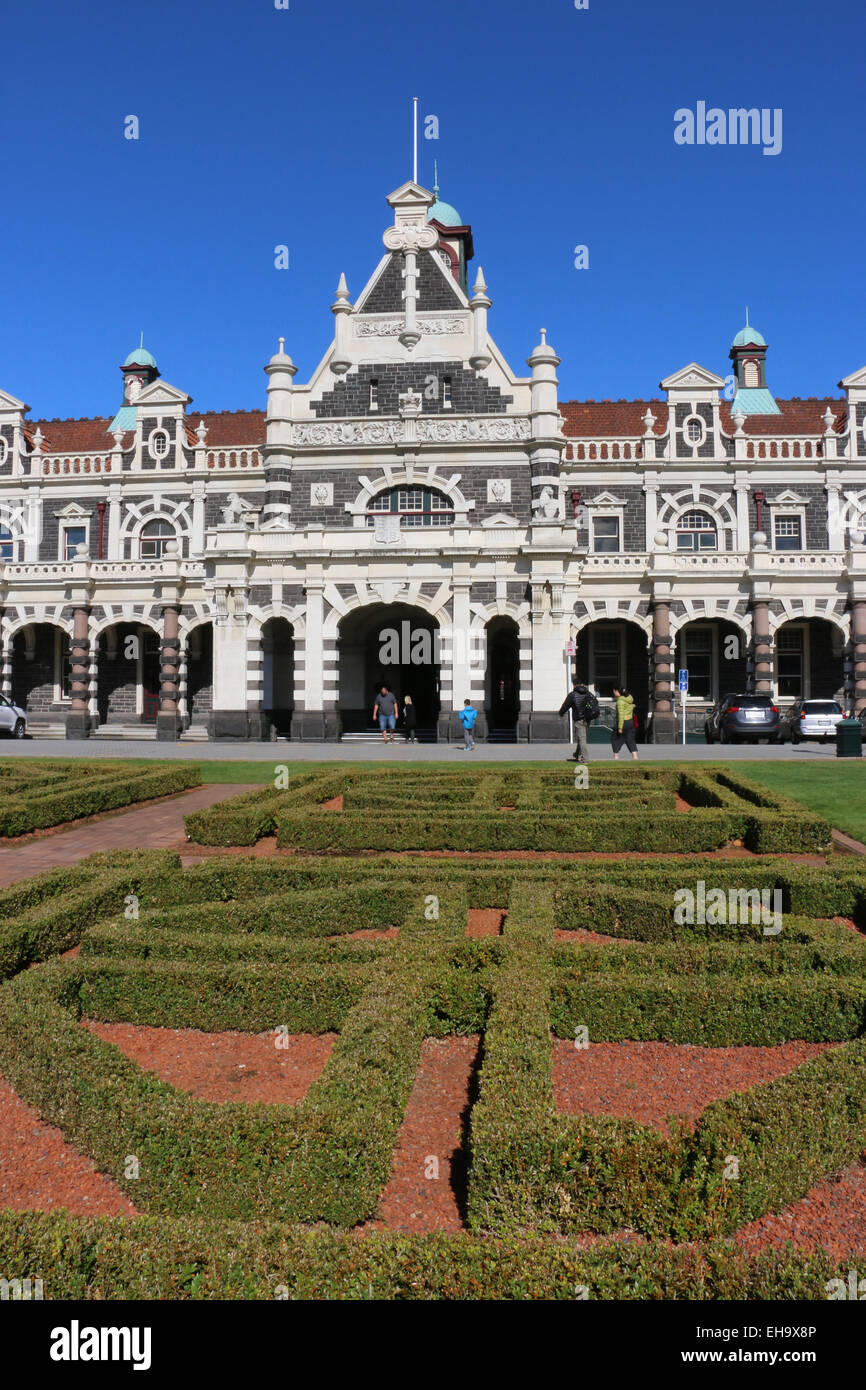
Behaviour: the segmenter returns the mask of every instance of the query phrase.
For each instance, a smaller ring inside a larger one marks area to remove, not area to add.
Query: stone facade
[[[488,333],[488,290],[481,270],[467,296],[427,217],[432,196],[412,182],[392,193],[386,252],[353,306],[343,277],[336,294],[332,345],[312,378],[304,384],[284,346],[267,362],[267,409],[197,416],[186,393],[166,383],[143,347],[123,363],[124,402],[114,419],[30,421],[28,405],[0,390],[0,630],[3,692],[25,707],[33,729],[66,726],[76,736],[145,723],[162,738],[205,729],[215,738],[331,738],[365,734],[380,680],[413,697],[424,738],[454,738],[464,697],[480,708],[479,734],[502,739],[562,739],[568,730],[557,712],[575,672],[598,689],[606,721],[614,683],[630,686],[646,736],[672,738],[676,666],[690,668],[689,723],[698,729],[709,704],[726,691],[757,687],[780,698],[833,692],[858,709],[866,702],[866,367],[839,382],[839,396],[776,402],[777,413],[743,415],[723,376],[692,363],[660,382],[660,395],[641,401],[561,401],[556,374],[559,361],[543,330],[523,376],[511,370]]]

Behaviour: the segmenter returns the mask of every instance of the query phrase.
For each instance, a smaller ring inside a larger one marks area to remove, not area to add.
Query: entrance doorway
[[[411,695],[417,714],[417,735],[420,741],[435,741],[440,707],[439,682],[439,629],[436,620],[423,610],[403,604],[364,607],[348,615],[340,624],[339,707],[342,733],[353,734],[378,731],[371,717],[376,695],[384,683],[397,697],[401,713],[400,730],[405,696]]]
[[[506,616],[493,618],[487,625],[487,662],[486,695],[488,737],[490,742],[516,742],[519,711],[519,629],[514,620]]]

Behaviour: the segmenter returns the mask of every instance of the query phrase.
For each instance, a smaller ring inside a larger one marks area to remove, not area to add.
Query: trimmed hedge
[[[805,1193],[817,1180],[855,1158],[866,1142],[866,1041],[860,1037],[814,1059],[789,1074],[706,1107],[693,1133],[684,1122],[672,1123],[670,1138],[637,1123],[604,1116],[566,1116],[554,1109],[550,1031],[553,1010],[560,1030],[578,1024],[601,1030],[601,1036],[645,1036],[647,1013],[653,1030],[688,1024],[712,1029],[715,1004],[708,991],[702,1003],[692,981],[628,979],[573,981],[574,999],[553,964],[553,899],[520,886],[514,892],[506,928],[509,956],[495,978],[477,1101],[472,1117],[469,1213],[472,1228],[504,1234],[528,1230],[540,1232],[614,1231],[626,1226],[647,1235],[684,1239],[705,1238],[731,1231],[769,1210],[778,1210]],[[780,1016],[790,1025],[792,1008],[811,1013],[820,1034],[863,1026],[865,994],[861,983],[818,982],[784,982],[756,982],[753,1005],[745,985],[728,985],[729,1026],[751,1013],[755,1029]],[[724,1177],[731,1155],[740,1163],[737,1182]],[[629,1011],[619,1034],[615,1011]]]
[[[752,1259],[725,1240],[673,1249],[665,1243],[599,1245],[587,1250],[529,1239],[434,1235],[419,1238],[391,1232],[343,1232],[264,1223],[219,1223],[198,1218],[74,1218],[63,1212],[0,1212],[0,1269],[25,1271],[43,1279],[45,1300],[185,1300],[294,1299],[573,1300],[581,1287],[592,1300],[824,1300],[832,1277],[847,1279],[851,1261],[834,1264],[825,1254],[766,1251]]]
[[[321,1076],[298,1106],[217,1105],[197,1100],[154,1078],[75,1021],[79,1011],[117,1012],[128,1019],[135,991],[149,1019],[177,1008],[188,1024],[197,1000],[214,1000],[213,1020],[223,1026],[231,1010],[249,1026],[250,1010],[264,1004],[261,991],[270,988],[273,1005],[287,1012],[299,999],[299,977],[274,968],[165,966],[154,961],[128,969],[113,961],[61,962],[19,975],[0,990],[0,1066],[20,1095],[115,1178],[139,1208],[166,1215],[202,1214],[223,1218],[319,1221],[351,1226],[371,1217],[389,1172],[393,1147],[415,1075],[422,1039],[432,1031],[431,994],[444,946],[461,942],[466,925],[466,897],[455,891],[441,896],[439,921],[427,921],[420,906],[404,924],[393,951],[370,968],[366,989],[342,1021],[340,1036]],[[340,976],[319,966],[308,975],[311,1002],[325,975]],[[124,1164],[128,1153],[140,1158],[140,1180],[127,1179]],[[289,1022],[277,1012],[267,1026]],[[237,1004],[240,979],[248,995]],[[355,985],[364,966],[351,972]]]
[[[80,818],[130,805],[143,800],[169,795],[201,785],[201,770],[197,766],[185,763],[143,770],[131,767],[103,775],[101,764],[94,762],[84,766],[77,765],[74,777],[52,772],[50,785],[38,785],[28,790],[26,799],[5,798],[0,806],[0,836],[13,837]]]

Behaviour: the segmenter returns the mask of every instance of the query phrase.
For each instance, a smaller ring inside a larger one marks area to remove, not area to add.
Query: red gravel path
[[[754,1221],[736,1233],[735,1240],[752,1255],[765,1248],[782,1248],[789,1240],[799,1248],[810,1251],[825,1249],[833,1258],[842,1259],[848,1255],[866,1256],[866,1167],[856,1162],[844,1169],[840,1174],[820,1182],[802,1198],[776,1215],[768,1214]]]
[[[475,939],[501,935],[506,915],[506,910],[497,908],[486,908],[482,909],[469,909],[466,936]]]
[[[478,1036],[424,1040],[416,1078],[405,1112],[393,1158],[391,1177],[382,1193],[377,1220],[367,1223],[367,1229],[395,1229],[417,1235],[436,1231],[457,1232],[463,1229],[461,1206],[465,1189],[465,1159],[462,1148],[463,1130],[472,1092],[473,1075],[479,1051]],[[424,1176],[430,1158],[438,1160],[438,1178]]]
[[[8,1083],[0,1076],[0,1207],[23,1210],[65,1207],[75,1216],[136,1215],[136,1209],[114,1181],[98,1171],[92,1162],[66,1141],[60,1129],[43,1121],[35,1110],[21,1100]]]
[[[705,1047],[656,1042],[590,1043],[589,1049],[578,1049],[571,1040],[554,1039],[554,1096],[558,1109],[567,1113],[608,1114],[637,1121],[668,1133],[664,1117],[677,1114],[695,1122],[707,1105],[728,1095],[777,1078],[818,1055],[834,1044],[795,1041],[776,1046]]]
[[[17,844],[6,842],[0,845],[0,887],[4,887],[57,866],[71,866],[94,852],[134,848],[178,848],[187,843],[183,817],[258,787],[237,783],[205,786],[110,813],[104,813],[69,826],[55,827],[50,834]]]
[[[287,1046],[277,1050],[275,1033],[254,1034],[234,1032],[208,1033],[196,1030],[178,1030],[130,1024],[87,1021],[81,1025],[113,1045],[146,1070],[157,1074],[161,1079],[201,1099],[217,1102],[235,1101],[294,1104],[301,1100],[321,1073],[329,1057],[337,1034],[287,1035],[279,1040]]]
[[[554,932],[555,940],[567,943],[578,944],[611,944],[615,945],[634,944],[630,938],[623,938],[599,933],[590,929],[574,929],[568,930],[556,928]]]

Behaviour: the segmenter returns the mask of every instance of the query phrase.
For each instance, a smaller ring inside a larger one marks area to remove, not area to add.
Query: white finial
[[[749,320],[749,309],[747,305],[746,307],[746,327],[750,327]]]
[[[141,331],[140,338],[140,349],[143,349],[143,331]]]
[[[833,412],[829,405],[828,405],[822,418],[825,425],[825,432],[830,433],[832,432],[835,419]]]
[[[646,413],[643,417],[643,421],[645,428],[645,436],[650,436],[653,432],[653,427],[656,422],[656,419],[648,405]]]
[[[488,287],[485,281],[482,268],[479,264],[478,270],[474,284],[473,289],[475,293],[484,293],[487,291]]]
[[[34,435],[34,447],[36,452],[40,452],[44,437],[40,427],[38,425]]]
[[[196,434],[200,444],[204,444],[208,431],[203,419],[201,419],[197,428]]]
[[[540,330],[541,343],[546,346],[546,336],[547,330],[543,326]]]
[[[278,340],[280,354],[284,354],[285,344],[285,337],[280,337]]]
[[[349,298],[349,292],[347,283],[345,273],[341,273],[336,293],[337,299],[346,300]]]
[[[416,184],[418,180],[418,98],[414,96],[413,101],[413,180]]]
[[[735,435],[740,436],[744,435],[744,426],[745,416],[741,409],[737,408],[732,415],[732,419],[735,425]]]

